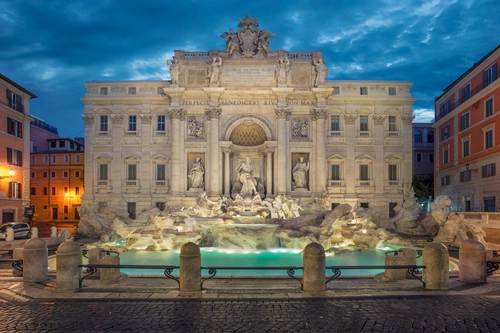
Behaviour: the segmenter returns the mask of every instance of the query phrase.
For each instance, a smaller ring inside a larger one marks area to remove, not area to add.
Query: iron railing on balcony
[[[478,93],[494,82],[500,78],[500,66],[496,70],[494,78],[490,82],[484,81],[473,88],[468,95],[462,96],[456,101],[454,103],[450,103],[449,106],[445,106],[446,102],[441,105],[439,112],[436,117],[436,121],[442,118],[461,105]]]

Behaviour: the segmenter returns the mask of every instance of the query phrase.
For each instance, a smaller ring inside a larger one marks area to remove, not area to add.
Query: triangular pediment
[[[97,163],[105,164],[106,163],[110,163],[112,160],[112,158],[106,154],[102,154],[98,156],[94,159]]]
[[[385,162],[400,162],[404,159],[403,158],[396,154],[392,154],[394,155],[391,155],[384,159]]]
[[[327,159],[327,161],[332,162],[337,161],[335,162],[340,162],[345,160],[346,159],[342,156],[338,154],[335,154],[331,156]]]
[[[129,162],[139,162],[140,160],[140,158],[133,154],[129,154],[125,156],[122,159],[123,161],[131,163]]]
[[[367,154],[365,154],[361,156],[357,158],[356,157],[356,161],[373,161],[374,159],[374,158]]]

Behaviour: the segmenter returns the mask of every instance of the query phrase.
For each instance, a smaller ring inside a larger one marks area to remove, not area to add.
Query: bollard
[[[36,227],[32,227],[31,230],[32,235],[31,238],[38,238],[38,228]]]
[[[50,230],[51,234],[50,233],[50,237],[57,237],[57,228],[56,226],[52,226]]]
[[[180,257],[180,291],[197,291],[201,290],[201,256],[199,247],[195,243],[189,242],[181,246]]]
[[[386,278],[392,280],[405,280],[406,278],[406,273],[407,269],[385,269],[384,276]],[[402,256],[398,255],[396,256],[386,256],[385,259],[385,265],[388,266],[398,266],[405,265],[405,260]]]
[[[484,245],[478,241],[473,239],[469,239],[462,242],[459,251],[459,281],[465,283],[485,283],[487,279],[486,251]]]
[[[15,248],[13,251],[13,259],[16,260],[23,260],[23,248]],[[23,276],[23,271],[20,271],[14,268],[12,268],[12,272],[14,276]]]
[[[416,250],[411,248],[400,248],[399,252],[398,250],[400,256],[404,258],[404,262],[403,265],[411,265],[416,266]],[[406,269],[406,278],[413,278],[413,276],[409,273],[408,273]]]
[[[13,228],[9,226],[10,227],[6,227],[6,236],[5,241],[14,241],[14,232]]]
[[[326,258],[324,248],[318,243],[310,243],[304,248],[303,255],[303,264],[304,268],[303,283],[303,291],[325,291],[326,262]]]
[[[432,242],[424,246],[422,263],[426,267],[423,271],[423,279],[425,283],[425,289],[430,290],[449,290],[449,256],[447,248],[443,244],[436,242]]]
[[[39,238],[27,240],[24,245],[23,256],[23,278],[24,282],[46,282],[48,279],[48,251],[47,244],[43,240]]]
[[[104,257],[104,253],[100,247],[96,247],[89,250],[88,251],[88,263],[91,264],[99,264],[101,263],[101,259]],[[100,278],[100,273],[101,269],[97,269],[96,274],[95,272],[92,276],[96,278]]]
[[[66,290],[77,289],[79,286],[79,280],[81,277],[81,267],[78,266],[82,264],[81,248],[78,243],[74,241],[63,242],[57,249],[56,258],[56,288],[59,290]]]
[[[107,282],[111,282],[115,281],[120,277],[121,273],[119,268],[100,268],[100,281]],[[120,257],[115,255],[111,255],[111,256],[106,255],[100,259],[100,264],[107,265],[120,265]]]

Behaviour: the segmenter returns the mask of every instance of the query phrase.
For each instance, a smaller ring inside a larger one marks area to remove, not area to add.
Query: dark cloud
[[[89,1],[84,0],[62,1],[31,0],[0,3],[0,20],[3,26],[0,35],[0,72],[35,93],[39,97],[32,101],[31,112],[59,129],[61,136],[83,136],[83,123],[80,118],[83,108],[80,97],[84,95],[83,82],[93,80],[165,79],[169,75],[164,61],[176,49],[191,51],[202,51],[225,48],[224,41],[219,37],[223,32],[236,27],[239,19],[249,14],[259,19],[260,27],[277,34],[270,44],[272,48],[301,52],[321,49],[330,69],[329,79],[352,80],[402,80],[414,82],[412,91],[417,100],[413,106],[418,120],[431,121],[434,97],[440,95],[442,90],[499,43],[500,20],[496,17],[498,6],[497,0],[437,0],[423,1],[375,0],[371,1],[353,0],[251,1],[163,1],[159,0],[125,1],[111,0]]]

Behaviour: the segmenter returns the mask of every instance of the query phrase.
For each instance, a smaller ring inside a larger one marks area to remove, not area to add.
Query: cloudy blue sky
[[[247,14],[258,19],[259,26],[276,34],[269,47],[274,50],[282,49],[300,52],[322,50],[329,69],[328,79],[352,80],[406,80],[414,82],[412,91],[417,100],[414,106],[415,121],[428,122],[433,121],[433,100],[443,89],[500,43],[500,0],[352,0],[278,1],[152,0],[0,0],[0,72],[38,96],[32,103],[31,113],[58,128],[62,137],[83,137],[82,104],[80,99],[84,94],[83,82],[94,80],[147,80],[170,79],[166,59],[172,59],[174,49],[189,51],[204,51],[225,48],[225,41],[219,36],[230,28],[237,29],[238,18],[244,18]]]

